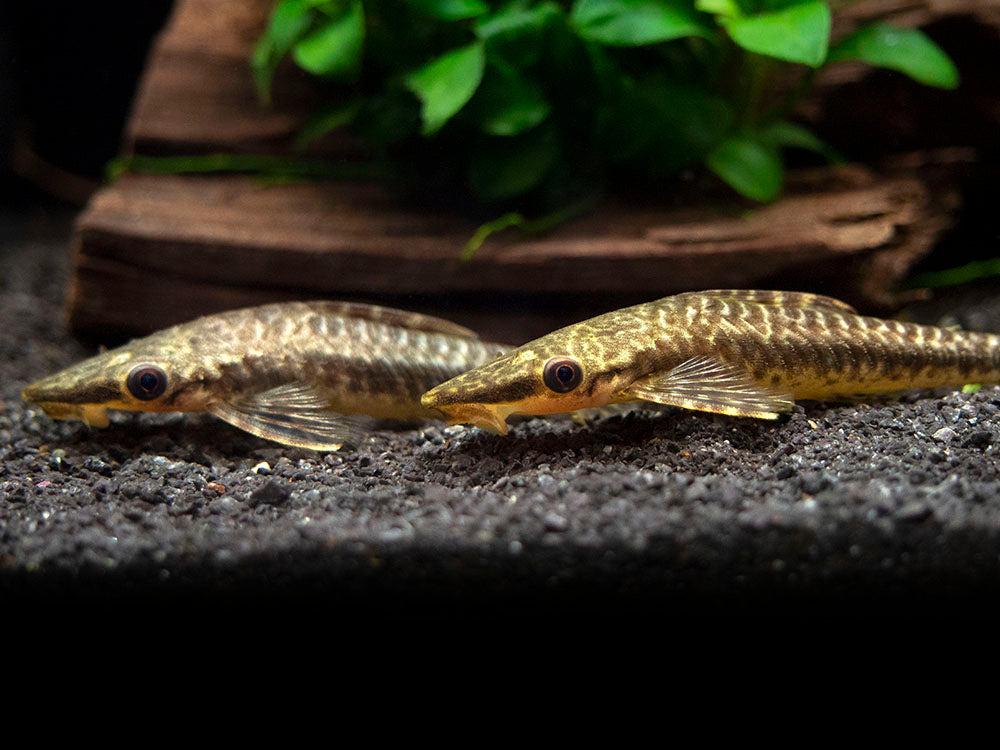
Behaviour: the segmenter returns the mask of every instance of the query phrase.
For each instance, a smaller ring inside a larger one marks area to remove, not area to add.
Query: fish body
[[[772,419],[790,410],[795,399],[831,399],[930,387],[1000,383],[1000,335],[943,329],[858,315],[850,306],[832,298],[803,293],[750,290],[717,290],[685,293],[611,312],[555,331],[433,388],[422,397],[424,406],[442,411],[451,422],[467,422],[505,435],[508,414],[549,414],[631,401],[646,401],[730,415]]]
[[[442,417],[438,411],[421,405],[420,396],[426,390],[511,348],[481,340],[471,331],[445,320],[389,308],[345,302],[287,302],[219,313],[169,328],[91,358],[25,388],[23,398],[38,405],[52,418],[79,418],[96,427],[108,424],[105,409],[168,412],[206,411],[254,434],[286,444],[331,451],[359,439],[363,417],[409,419]]]

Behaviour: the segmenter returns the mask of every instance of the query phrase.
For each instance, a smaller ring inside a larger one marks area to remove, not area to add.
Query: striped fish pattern
[[[1000,383],[1000,335],[964,332],[858,315],[849,305],[829,297],[803,293],[756,290],[716,290],[681,294],[615,311],[560,329],[430,390],[422,399],[424,406],[442,411],[452,422],[467,422],[504,434],[509,414],[549,414],[631,401],[646,401],[730,415],[772,419],[790,410],[794,400],[846,398],[918,388]]]
[[[204,411],[215,415],[251,433],[289,445],[328,451],[356,443],[363,437],[366,418],[424,419],[442,417],[435,409],[422,406],[419,396],[428,389],[511,348],[479,339],[473,331],[441,319],[396,309],[356,303],[319,301],[277,303],[211,315],[158,332],[96,356],[29,386],[22,395],[54,418],[79,418],[96,427],[108,424],[106,409],[145,411]]]

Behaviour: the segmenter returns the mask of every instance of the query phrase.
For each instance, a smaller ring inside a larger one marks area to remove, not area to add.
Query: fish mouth
[[[106,379],[97,379],[81,383],[79,378],[71,377],[74,368],[69,369],[38,381],[23,389],[22,398],[29,402],[40,405],[45,404],[70,406],[103,405],[120,402],[122,398],[122,391],[118,385]]]
[[[79,419],[85,422],[88,426],[99,427],[106,427],[109,423],[106,411],[106,406],[102,403],[78,403],[57,399],[61,394],[49,385],[55,378],[48,378],[28,386],[22,390],[22,398],[26,401],[39,407],[51,419],[60,420]]]
[[[449,424],[471,424],[486,431],[496,434],[504,435],[508,434],[508,426],[505,419],[511,412],[506,405],[480,404],[450,404],[435,407],[441,411]]]
[[[69,404],[61,402],[41,402],[28,398],[26,390],[22,395],[25,399],[42,409],[46,416],[52,419],[58,420],[79,419],[85,422],[89,427],[106,427],[110,422],[106,412],[106,407],[98,404]]]

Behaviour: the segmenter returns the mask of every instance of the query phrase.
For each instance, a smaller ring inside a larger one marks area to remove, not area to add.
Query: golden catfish
[[[337,450],[344,444],[356,444],[362,434],[363,417],[410,419],[442,417],[438,411],[421,406],[420,395],[429,388],[511,349],[507,346],[480,341],[474,332],[445,320],[389,308],[346,302],[287,302],[225,312],[169,328],[98,355],[27,387],[22,396],[56,419],[78,418],[94,426],[107,426],[106,409],[167,412],[207,411],[250,433],[290,445],[323,450]]]
[[[423,406],[443,412],[451,423],[470,423],[501,434],[507,433],[506,418],[512,414],[550,414],[631,401],[646,401],[730,415],[772,419],[791,409],[794,399],[822,399],[891,392],[915,388],[1000,383],[1000,336],[951,330],[860,316],[850,306],[832,298],[802,293],[748,290],[717,290],[685,293],[611,312],[555,331],[431,389],[422,398]]]

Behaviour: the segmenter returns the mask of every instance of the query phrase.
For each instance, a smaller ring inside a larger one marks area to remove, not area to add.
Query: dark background
[[[78,201],[86,184],[97,185],[107,161],[118,153],[122,132],[151,41],[166,20],[172,6],[171,0],[103,0],[97,3],[61,1],[44,3],[5,3],[0,13],[0,194],[5,199],[19,201],[39,193],[28,186],[42,184],[41,191]]]

